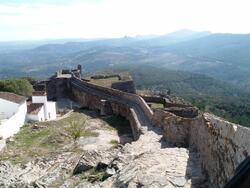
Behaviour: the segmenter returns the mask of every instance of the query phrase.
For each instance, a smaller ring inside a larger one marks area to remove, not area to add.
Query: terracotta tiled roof
[[[26,97],[18,95],[13,93],[7,92],[0,92],[0,98],[13,102],[19,104],[24,103],[22,102],[26,101]]]
[[[32,96],[46,96],[46,92],[44,91],[34,91],[32,94]]]
[[[27,113],[30,114],[37,114],[40,110],[44,104],[42,103],[32,103],[28,105],[27,108]]]

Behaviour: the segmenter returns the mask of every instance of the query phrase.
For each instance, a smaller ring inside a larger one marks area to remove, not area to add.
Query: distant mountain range
[[[213,34],[209,32],[196,32],[188,30],[182,30],[162,36],[145,36],[127,37],[111,39],[97,39],[93,40],[75,39],[66,39],[49,41],[0,43],[0,79],[7,78],[25,76],[31,76],[40,79],[46,79],[59,69],[74,68],[77,64],[81,64],[84,70],[84,74],[99,71],[125,70],[131,73],[138,89],[150,89],[164,91],[170,90],[174,95],[183,97],[197,106],[202,110],[214,113],[229,120],[243,125],[250,126],[250,49],[250,34]]]
[[[158,67],[164,67],[168,69],[181,70],[208,75],[208,76],[235,84],[246,89],[250,88],[250,34],[213,34],[209,32],[196,32],[188,30],[182,30],[162,36],[146,36],[128,37],[112,39],[86,40],[81,41],[81,39],[71,42],[65,40],[57,41],[51,41],[52,45],[48,40],[49,44],[41,45],[31,49],[22,49],[19,44],[19,50],[11,51],[4,51],[0,52],[0,78],[4,78],[12,76],[26,75],[34,76],[40,78],[44,78],[59,69],[64,68],[70,68],[78,64],[82,64],[86,72],[128,65],[138,65],[142,66],[147,65]],[[2,49],[4,45],[0,43]]]

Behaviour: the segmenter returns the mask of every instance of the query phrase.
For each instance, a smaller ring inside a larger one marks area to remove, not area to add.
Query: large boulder
[[[107,151],[85,151],[79,161],[75,167],[73,171],[73,175],[79,174],[83,172],[87,171],[93,168],[94,168],[98,171],[106,171],[108,164],[110,164],[113,160],[115,158],[116,154],[119,151],[115,148]]]

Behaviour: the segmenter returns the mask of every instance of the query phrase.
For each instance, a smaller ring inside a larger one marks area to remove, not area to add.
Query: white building
[[[32,103],[28,104],[27,120],[34,121],[39,121],[52,120],[56,119],[56,102],[47,101],[47,97],[46,92],[37,91],[32,93]]]
[[[9,137],[13,135],[19,131],[20,127],[24,124],[26,116],[27,110],[26,98],[22,96],[17,95],[13,93],[5,92],[0,92],[0,137],[4,138],[4,139]]]

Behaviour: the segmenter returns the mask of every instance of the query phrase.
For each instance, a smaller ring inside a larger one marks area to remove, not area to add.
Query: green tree
[[[37,81],[35,78],[31,77],[27,77],[29,76],[25,77],[21,77],[21,79],[27,80],[31,85],[34,85]]]
[[[28,80],[24,79],[9,79],[7,80],[0,80],[0,91],[12,92],[13,93],[25,96],[31,96],[33,91],[33,87]]]

